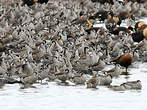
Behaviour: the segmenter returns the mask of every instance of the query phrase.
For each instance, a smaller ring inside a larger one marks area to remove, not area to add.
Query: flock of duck
[[[54,81],[59,85],[67,86],[84,85],[88,88],[96,88],[99,86],[105,86],[115,91],[121,91],[133,89],[142,89],[141,80],[133,81],[127,81],[119,85],[112,85],[112,79],[121,77],[123,75],[127,76],[131,74],[127,69],[135,62],[147,62],[147,21],[136,21],[141,17],[147,17],[147,2],[140,0],[126,0],[122,1],[116,0],[44,0],[8,0],[0,3],[0,87],[2,87],[6,84],[10,84],[19,83],[22,88],[32,87],[33,83],[42,83],[42,80],[46,79],[48,81]],[[106,71],[105,68],[109,65],[114,65],[114,68]],[[95,25],[102,22],[105,26]]]

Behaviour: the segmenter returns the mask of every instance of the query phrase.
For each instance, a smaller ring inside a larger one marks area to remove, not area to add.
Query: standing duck
[[[115,64],[118,64],[126,68],[126,75],[128,73],[127,70],[128,68],[132,63],[133,58],[131,54],[130,53],[126,53],[121,56],[112,61],[113,62],[115,62]]]

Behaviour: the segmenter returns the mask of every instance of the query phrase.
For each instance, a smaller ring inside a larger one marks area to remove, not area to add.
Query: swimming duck
[[[58,72],[55,74],[59,80],[63,83],[66,83],[67,78],[68,80],[68,76],[69,70],[67,68],[66,70],[62,72]]]
[[[114,91],[125,91],[126,89],[124,85],[122,84],[120,85],[112,85],[108,86],[108,88]]]
[[[35,83],[38,79],[38,76],[35,74],[31,75],[29,75],[21,76],[20,79],[21,83],[25,85],[31,85]]]
[[[140,80],[136,80],[138,81],[129,81],[125,83],[121,84],[124,85],[125,88],[128,89],[140,89],[138,90],[142,89],[142,85]]]
[[[75,83],[76,85],[81,84],[85,84],[86,81],[85,76],[84,78],[82,74],[78,74],[80,75],[74,75],[71,79],[71,81]]]
[[[94,76],[85,83],[90,84],[88,83],[93,84],[97,86],[98,85],[110,85],[112,82],[112,76],[108,74],[105,74],[101,75],[96,75]]]
[[[122,72],[119,64],[115,64],[117,65],[113,68],[107,71],[104,71],[108,73],[106,74],[109,74],[113,77],[118,77],[121,73]]]
[[[104,69],[106,64],[105,63],[103,60],[99,59],[98,62],[92,65],[90,65],[90,68],[94,71],[100,71]]]

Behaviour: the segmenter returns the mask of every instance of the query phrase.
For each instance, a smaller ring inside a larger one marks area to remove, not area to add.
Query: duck
[[[106,85],[106,86],[111,84],[112,82],[112,76],[109,74],[105,74],[103,75],[98,75],[98,85]]]
[[[90,84],[89,83],[93,85],[94,84],[96,86],[101,85],[102,86],[106,86],[111,84],[112,82],[112,76],[109,74],[103,74],[101,75],[99,74],[94,76],[86,82],[86,84]]]
[[[94,76],[86,82],[86,87],[89,88],[97,88],[98,83],[97,82],[96,75]]]
[[[122,18],[120,16],[114,15],[113,17],[112,15],[112,19],[116,22],[116,24],[120,26],[122,22]]]
[[[26,75],[20,76],[20,79],[21,83],[25,85],[26,84],[32,85],[33,84],[38,80],[38,77],[35,73],[31,75]]]
[[[94,71],[100,71],[104,69],[106,64],[102,59],[99,59],[97,63],[94,64],[89,66],[89,68],[90,68]]]
[[[29,63],[26,63],[22,65],[22,74],[31,75],[33,74],[33,69]]]
[[[93,88],[97,89],[97,85],[94,83],[86,83],[86,87],[87,89],[92,88]]]
[[[140,29],[139,28],[146,24],[146,22],[144,21],[138,21],[135,25],[135,29],[136,31]]]
[[[144,40],[145,39],[147,39],[147,26],[145,29],[137,31],[134,33],[132,33],[132,38],[134,42],[138,42],[138,43]]]
[[[100,22],[104,21],[108,18],[108,14],[110,16],[111,15],[112,17],[113,13],[111,10],[101,10],[96,13],[90,16],[89,15],[89,19],[94,19],[98,18]]]
[[[114,19],[108,19],[106,20],[105,21],[105,25],[106,29],[108,29],[111,33],[113,30],[117,25],[117,24]]]
[[[67,69],[65,70],[60,72],[60,71],[54,74],[58,77],[57,78],[62,82],[60,83],[66,83],[67,78],[68,80],[68,76],[69,70]]]
[[[14,78],[7,76],[2,77],[4,78],[0,78],[0,86],[5,84],[9,84],[22,83],[22,82]]]
[[[110,21],[108,20],[113,21],[115,21],[116,24],[120,26],[121,22],[122,24],[122,19],[120,15],[117,15],[112,12],[114,11],[110,11],[107,16],[107,20]]]
[[[84,16],[80,16],[80,17],[75,19],[70,23],[78,25],[77,24],[85,25],[83,24],[88,24],[89,26],[93,26],[94,21],[90,19],[87,18],[89,17]]]
[[[133,57],[131,53],[124,53],[124,54],[117,58],[111,61],[111,62],[115,62],[115,64],[120,64],[118,65],[122,66],[126,68],[126,75],[128,72],[127,71],[128,67],[132,64]]]
[[[105,71],[106,73],[111,75],[113,77],[119,77],[120,74],[121,76],[121,72],[122,72],[119,64],[115,64],[117,65],[113,68],[107,71]]]
[[[133,62],[140,61],[140,57],[138,51],[136,50],[134,50],[133,55]]]
[[[119,35],[119,32],[124,32],[128,34],[132,34],[131,33],[132,30],[129,28],[124,27],[120,26],[121,27],[116,27],[112,29],[111,33],[115,35]]]
[[[121,84],[127,89],[134,89],[141,90],[142,89],[142,85],[140,80],[136,80],[138,81],[129,81],[125,83]]]
[[[108,88],[114,91],[125,91],[126,89],[124,85],[122,84],[120,85],[112,85],[108,86]]]
[[[80,75],[74,75],[73,78],[72,76],[70,80],[77,85],[81,84],[79,85],[84,84],[85,84],[86,81],[85,76],[84,78],[82,74],[78,74]]]
[[[136,80],[138,81],[129,81],[125,83],[123,83],[119,85],[112,85],[108,86],[108,88],[114,91],[119,91],[132,90],[132,89],[135,90],[141,90],[142,89],[142,85],[140,80]]]
[[[141,31],[147,28],[147,24],[143,24],[143,25],[137,28],[137,31]]]
[[[43,79],[48,78],[49,74],[49,70],[47,69],[45,70],[44,70],[39,73],[37,73],[38,77],[38,80],[41,80],[41,84]]]

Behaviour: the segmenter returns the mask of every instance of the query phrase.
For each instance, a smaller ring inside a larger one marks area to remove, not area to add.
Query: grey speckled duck
[[[138,81],[131,81],[121,84],[127,89],[140,89],[138,90],[142,89],[142,85],[140,80],[136,80]]]

